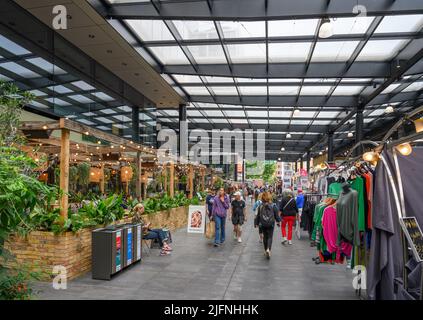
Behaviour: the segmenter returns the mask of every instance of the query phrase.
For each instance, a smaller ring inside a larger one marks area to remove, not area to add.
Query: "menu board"
[[[402,217],[401,220],[401,225],[404,233],[407,238],[410,245],[413,251],[415,257],[418,262],[423,262],[423,234],[421,229],[415,217]]]

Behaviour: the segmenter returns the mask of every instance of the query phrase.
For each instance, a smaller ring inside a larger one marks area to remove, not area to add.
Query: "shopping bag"
[[[207,239],[213,239],[215,236],[215,222],[213,221],[209,221],[206,225],[206,232],[205,234]]]

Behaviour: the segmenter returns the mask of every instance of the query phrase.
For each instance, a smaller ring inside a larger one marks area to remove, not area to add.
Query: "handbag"
[[[213,239],[215,236],[215,221],[211,220],[206,225],[206,230],[205,235],[207,239]]]

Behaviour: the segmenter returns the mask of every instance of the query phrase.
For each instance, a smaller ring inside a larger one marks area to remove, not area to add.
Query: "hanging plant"
[[[78,165],[78,183],[82,186],[88,186],[89,182],[90,174],[90,164],[86,163],[81,163],[79,164]]]
[[[75,166],[71,166],[69,169],[69,186],[71,190],[75,190],[78,182],[79,175],[79,171],[77,167]]]

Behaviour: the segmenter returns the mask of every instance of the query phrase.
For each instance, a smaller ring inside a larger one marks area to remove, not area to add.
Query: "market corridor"
[[[51,284],[37,284],[36,288],[41,290],[38,299],[193,299],[313,299],[356,299],[355,293],[352,287],[352,273],[343,265],[315,265],[312,260],[315,250],[310,248],[308,239],[295,240],[293,246],[281,246],[280,227],[275,232],[271,261],[266,260],[250,215],[250,219],[244,227],[243,243],[239,244],[232,239],[232,224],[227,223],[227,240],[221,248],[214,248],[209,240],[205,239],[203,235],[187,234],[185,228],[174,233],[174,253],[170,256],[159,256],[159,250],[153,249],[141,264],[137,264],[129,268],[109,281],[92,280],[89,274],[68,283],[68,290],[54,290]]]

